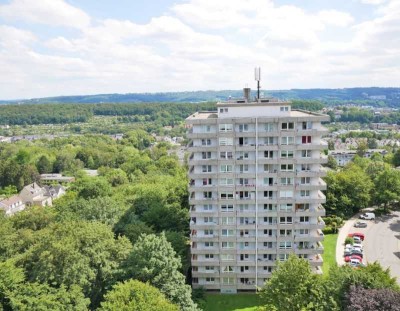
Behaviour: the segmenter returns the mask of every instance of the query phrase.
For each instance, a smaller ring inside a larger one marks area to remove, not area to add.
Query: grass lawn
[[[324,236],[323,247],[324,245],[323,264],[323,274],[326,275],[328,274],[330,267],[335,265],[336,263],[336,245],[338,234],[327,234]]]
[[[206,304],[203,311],[256,311],[260,303],[258,296],[255,294],[206,294]]]

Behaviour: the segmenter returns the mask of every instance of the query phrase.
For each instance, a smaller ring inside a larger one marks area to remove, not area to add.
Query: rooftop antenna
[[[255,70],[255,79],[257,82],[257,99],[260,99],[260,87],[261,73],[261,69],[260,67],[256,67]]]

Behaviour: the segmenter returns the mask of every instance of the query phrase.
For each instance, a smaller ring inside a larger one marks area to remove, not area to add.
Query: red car
[[[363,233],[350,233],[349,232],[348,237],[353,237],[357,236],[358,237],[362,240],[364,240],[365,236]]]
[[[361,263],[363,258],[361,256],[357,255],[351,255],[349,256],[345,256],[344,260],[346,261],[344,262],[350,262],[351,259],[356,259],[360,261]]]

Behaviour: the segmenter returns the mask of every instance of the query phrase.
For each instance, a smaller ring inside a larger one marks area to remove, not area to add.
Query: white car
[[[353,246],[353,251],[357,251],[362,253],[363,251],[363,249],[362,248],[357,246]]]

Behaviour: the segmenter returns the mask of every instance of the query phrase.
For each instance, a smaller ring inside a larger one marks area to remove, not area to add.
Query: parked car
[[[357,255],[348,255],[350,256],[345,256],[345,262],[350,262],[351,259],[358,259],[361,263],[363,259],[361,256]]]
[[[363,249],[363,247],[361,242],[358,242],[354,241],[353,246],[353,248],[358,248],[356,247]]]
[[[363,253],[357,250],[352,250],[350,254],[351,255],[356,255],[361,257],[362,259],[363,257]]]
[[[355,242],[360,242],[361,244],[362,241],[360,237],[358,236],[353,236],[354,243]]]
[[[355,223],[354,226],[354,227],[359,228],[365,228],[367,227],[367,223],[359,221]]]
[[[353,251],[357,251],[362,253],[363,251],[362,247],[358,246],[353,246]]]
[[[365,235],[363,233],[359,233],[358,232],[354,233],[350,233],[349,232],[348,237],[358,237],[363,241],[365,239]]]
[[[370,212],[366,213],[365,213],[359,216],[360,219],[370,220],[374,220],[375,218],[375,214],[373,213],[368,213]]]

